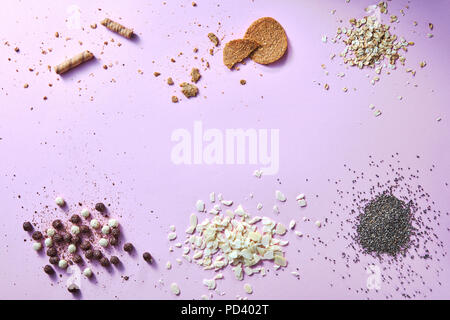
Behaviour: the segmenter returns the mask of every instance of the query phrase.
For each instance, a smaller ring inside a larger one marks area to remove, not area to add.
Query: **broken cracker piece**
[[[201,77],[200,73],[198,68],[192,68],[191,73],[191,80],[192,82],[197,83]]]
[[[211,41],[212,42],[213,42],[215,46],[218,46],[219,44],[219,40],[217,36],[213,33],[208,33],[208,37]]]
[[[250,39],[238,39],[236,40],[232,40],[226,44],[223,50],[223,61],[226,66],[230,69],[237,63],[241,62],[246,58],[253,52],[261,46],[255,41]]]
[[[182,89],[182,93],[188,98],[192,97],[196,97],[199,91],[197,87],[195,85],[185,82],[184,82],[180,84],[180,86]]]
[[[133,37],[134,31],[131,29],[127,28],[124,26],[118,23],[113,21],[108,18],[105,18],[102,22],[101,20],[101,24],[110,30],[119,34],[129,39]]]
[[[58,74],[62,74],[78,66],[83,63],[88,61],[94,58],[94,54],[87,50],[73,57],[54,67],[55,72]]]
[[[271,17],[265,17],[257,20],[248,28],[243,38],[253,40],[261,45],[258,49],[251,53],[250,58],[257,63],[262,64],[270,64],[282,58],[287,49],[288,43],[286,33],[281,24]]]

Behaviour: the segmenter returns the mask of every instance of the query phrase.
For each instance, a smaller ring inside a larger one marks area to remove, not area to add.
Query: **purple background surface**
[[[197,199],[207,199],[210,192],[222,193],[254,214],[269,216],[287,225],[292,218],[298,221],[298,229],[311,237],[299,239],[291,232],[285,238],[291,241],[285,252],[289,263],[287,269],[265,276],[255,275],[242,282],[235,280],[230,269],[223,270],[226,279],[218,281],[218,289],[226,295],[213,297],[234,299],[236,295],[267,299],[352,298],[384,298],[387,294],[400,299],[394,284],[382,284],[380,292],[361,293],[349,288],[365,288],[367,276],[364,264],[357,264],[348,269],[340,261],[335,265],[324,263],[323,256],[337,257],[348,242],[342,239],[334,241],[336,229],[332,223],[320,229],[300,220],[304,215],[313,221],[336,218],[329,215],[337,196],[336,187],[327,180],[342,179],[342,188],[350,188],[352,178],[344,164],[360,171],[368,171],[369,155],[385,160],[398,151],[400,163],[421,171],[420,183],[431,196],[434,208],[443,212],[441,227],[434,230],[447,247],[450,241],[448,212],[450,208],[450,157],[448,39],[450,6],[448,1],[390,1],[389,14],[398,14],[400,23],[395,25],[395,33],[417,43],[406,55],[407,65],[419,70],[414,78],[401,66],[390,75],[383,74],[379,83],[372,87],[366,74],[375,75],[373,71],[346,69],[338,57],[330,61],[330,53],[340,53],[341,45],[321,42],[322,35],[333,36],[337,27],[352,17],[361,17],[370,1],[304,1],[296,0],[214,1],[198,0],[195,8],[187,1],[75,1],[81,10],[81,30],[67,27],[69,1],[21,1],[3,0],[0,15],[0,193],[2,218],[0,224],[0,299],[71,299],[64,287],[66,275],[59,281],[50,281],[41,269],[47,260],[31,250],[29,238],[20,228],[24,220],[49,221],[65,213],[54,209],[54,197],[62,194],[71,209],[78,211],[78,201],[90,206],[100,200],[109,203],[112,215],[119,217],[126,239],[134,243],[139,253],[148,250],[155,256],[156,266],[150,267],[137,258],[121,255],[125,268],[108,273],[97,266],[95,283],[82,279],[82,299],[173,299],[169,284],[177,281],[183,293],[176,299],[197,299],[208,292],[201,279],[213,277],[214,273],[185,262],[179,267],[175,261],[181,250],[170,254],[167,236],[169,225],[176,225],[180,241]],[[280,129],[280,170],[276,176],[252,177],[254,165],[206,165],[176,166],[171,161],[171,133],[179,127],[191,130],[195,120],[202,121],[205,128],[229,129],[238,128]],[[252,21],[263,16],[273,16],[285,27],[289,40],[288,55],[273,66],[262,66],[249,61],[237,71],[230,72],[222,63],[222,53],[209,56],[208,32],[214,32],[225,42],[242,36]],[[414,264],[432,290],[426,298],[449,298],[450,259],[447,255],[432,268],[442,268],[439,279],[418,260]],[[174,104],[169,99],[174,94],[181,96],[178,86],[168,87],[164,80],[171,75],[177,83],[188,80],[190,68],[201,66],[200,97]],[[61,78],[46,69],[83,50],[91,50],[98,58]],[[106,15],[136,29],[138,39],[130,42],[106,30],[99,23]],[[280,206],[281,214],[273,215],[275,189],[283,190],[289,201]],[[308,207],[301,210],[294,200],[298,192],[308,195]],[[254,295],[246,295],[242,287],[246,281],[253,285]],[[376,118],[367,106],[372,103],[384,113]],[[426,38],[428,21],[434,23],[433,39]],[[312,237],[329,241],[327,246],[316,246]],[[211,68],[205,72],[200,60],[201,56],[209,61]],[[290,274],[296,267],[301,275],[298,281]],[[410,8],[403,17],[398,11],[409,4]],[[171,271],[164,269],[168,259],[174,264]],[[258,201],[264,205],[262,212],[255,212]],[[423,59],[429,64],[423,70],[418,65]],[[194,47],[199,47],[198,60],[194,59]],[[326,64],[329,75],[325,74],[320,64]],[[111,63],[114,67],[103,70],[102,65]],[[247,79],[247,85],[241,87],[239,79]],[[322,89],[325,82],[330,84],[329,92]],[[152,75],[155,70],[162,73],[157,79]],[[345,72],[343,79],[336,76],[337,72]],[[122,280],[121,275],[131,276],[129,281]],[[88,27],[93,23],[99,24],[95,30]]]

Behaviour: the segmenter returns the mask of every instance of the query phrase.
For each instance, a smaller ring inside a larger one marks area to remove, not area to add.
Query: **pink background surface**
[[[401,162],[423,172],[420,181],[435,202],[434,208],[445,213],[450,210],[450,157],[448,39],[450,6],[448,1],[390,1],[389,12],[399,16],[396,33],[417,44],[406,53],[407,65],[419,71],[414,79],[401,67],[372,87],[366,74],[374,75],[373,71],[347,70],[337,58],[331,63],[330,53],[339,53],[342,46],[321,42],[322,35],[333,36],[340,20],[363,16],[365,7],[372,1],[248,1],[198,1],[194,9],[188,1],[95,1],[21,1],[3,0],[0,15],[0,194],[2,218],[0,222],[0,299],[71,299],[64,287],[66,276],[59,282],[51,282],[41,269],[47,260],[36,255],[20,225],[34,216],[46,221],[65,214],[59,210],[53,214],[54,198],[61,194],[73,209],[79,201],[90,206],[102,199],[111,206],[112,215],[119,217],[126,238],[134,243],[139,253],[150,251],[155,256],[156,266],[150,267],[137,258],[121,255],[125,268],[109,273],[95,266],[97,284],[82,279],[82,299],[173,299],[169,284],[177,281],[183,293],[177,299],[197,299],[210,292],[201,283],[203,278],[211,278],[215,273],[184,262],[180,267],[174,261],[181,253],[169,253],[167,236],[169,225],[176,225],[181,240],[197,199],[207,199],[210,192],[222,193],[256,214],[270,216],[284,223],[307,216],[313,221],[327,218],[337,196],[335,187],[326,180],[342,179],[344,188],[351,188],[351,177],[343,164],[361,171],[367,171],[368,155],[384,160],[397,151]],[[393,285],[382,285],[381,292],[358,293],[347,289],[365,287],[367,276],[363,264],[352,266],[350,278],[341,279],[339,275],[350,272],[340,263],[334,266],[323,262],[322,256],[337,256],[348,243],[342,239],[320,248],[307,238],[298,239],[291,233],[284,237],[292,242],[285,248],[289,266],[275,275],[272,270],[264,279],[257,275],[238,282],[229,269],[223,271],[225,279],[217,282],[219,290],[226,293],[222,298],[234,299],[236,295],[246,296],[243,287],[244,282],[252,283],[255,293],[248,298],[288,299],[315,298],[382,298],[391,293],[397,299]],[[180,127],[191,130],[195,120],[202,121],[205,128],[246,128],[280,129],[280,171],[274,176],[253,177],[254,165],[175,166],[170,159],[172,131]],[[208,32],[214,32],[225,42],[242,36],[252,21],[262,16],[273,16],[285,27],[289,40],[288,55],[273,66],[261,66],[250,61],[237,72],[230,72],[222,63],[222,54],[209,55]],[[177,87],[166,86],[165,79],[171,75],[177,83],[188,80],[190,68],[201,65],[192,50],[196,46],[212,66],[202,74],[199,97],[173,105],[169,98],[175,93],[181,97]],[[438,266],[444,269],[438,279],[418,261],[416,266],[433,289],[428,298],[449,298],[450,259],[447,255]],[[82,50],[91,50],[98,59],[61,78],[46,68]],[[139,38],[129,42],[106,30],[99,23],[106,15],[135,28]],[[67,7],[74,3],[80,7],[83,30],[71,30],[66,26]],[[332,238],[336,230],[298,222],[298,229],[313,237]],[[276,217],[272,212],[275,189],[281,189],[289,199]],[[437,233],[447,247],[450,241],[448,216],[444,215]],[[293,199],[301,192],[308,196],[308,207],[301,211]],[[434,38],[426,38],[428,22],[435,23]],[[372,103],[384,113],[376,118],[367,106]],[[289,272],[298,267],[301,279],[297,281]],[[410,8],[404,18],[398,11],[409,3]],[[264,211],[256,213],[257,202],[264,204]],[[174,265],[171,271],[164,270],[168,259]],[[429,64],[423,70],[417,66],[424,59]],[[328,93],[317,82],[331,85]],[[110,63],[115,65],[105,71],[101,65]],[[329,75],[325,75],[320,64],[326,64]],[[239,79],[247,79],[247,86],[240,86]],[[89,27],[93,22],[100,25],[95,31]],[[162,73],[157,79],[152,75],[155,70]],[[122,281],[121,275],[131,276],[129,281]],[[339,72],[346,72],[342,79],[335,76]],[[45,55],[40,52],[49,48],[53,50]],[[112,37],[117,41],[104,46]]]

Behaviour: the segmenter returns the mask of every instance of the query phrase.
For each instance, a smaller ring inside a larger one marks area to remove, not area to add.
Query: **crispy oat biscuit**
[[[68,59],[62,63],[54,67],[55,72],[58,74],[62,74],[76,67],[81,64],[94,58],[94,56],[91,52],[87,50],[75,56],[70,59]]]
[[[132,38],[132,37],[134,33],[132,29],[127,28],[124,26],[116,22],[109,19],[110,18],[105,18],[102,22],[101,20],[101,24],[110,30],[119,34],[129,39]]]
[[[288,44],[287,38],[284,28],[274,19],[269,17],[265,17],[257,20],[247,29],[244,38],[253,40],[262,45],[252,53],[251,52],[250,58],[254,61],[261,64],[270,64],[280,59],[286,52]]]
[[[226,44],[223,50],[223,61],[226,66],[230,69],[237,63],[241,62],[260,46],[258,43],[250,39],[235,39],[237,40],[232,40]]]
[[[188,98],[192,97],[196,97],[199,91],[198,89],[195,85],[185,82],[181,83],[180,85],[182,93]]]

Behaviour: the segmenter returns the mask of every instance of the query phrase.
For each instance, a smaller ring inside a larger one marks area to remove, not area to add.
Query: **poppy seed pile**
[[[410,206],[403,201],[388,193],[384,193],[377,196],[364,207],[364,211],[358,216],[357,235],[357,240],[364,250],[369,253],[380,254],[387,254],[394,256],[407,250],[410,245],[410,239],[413,229],[411,219],[411,211]]]

